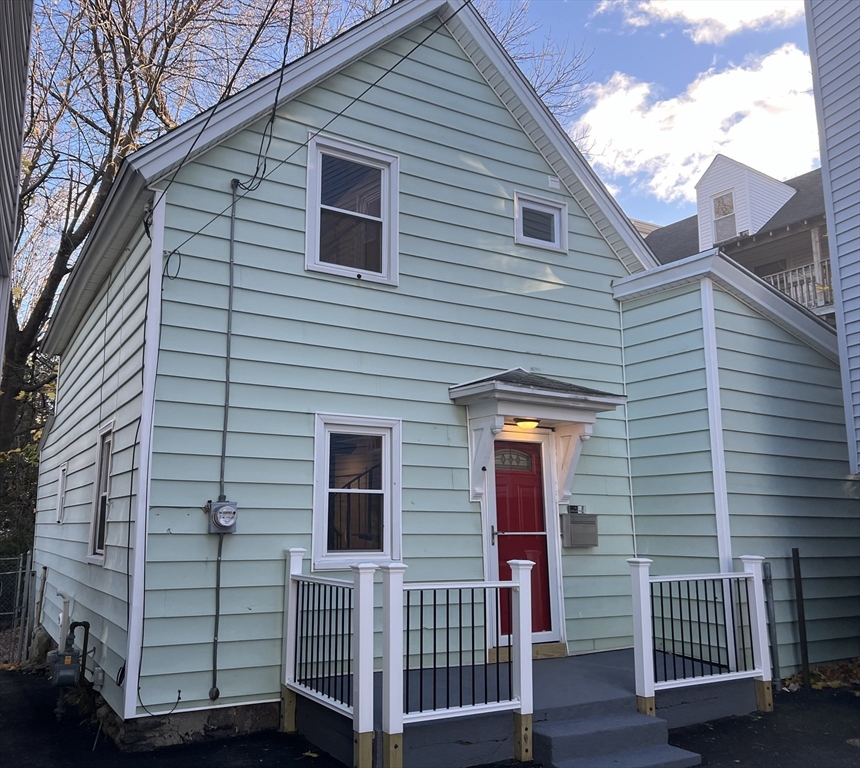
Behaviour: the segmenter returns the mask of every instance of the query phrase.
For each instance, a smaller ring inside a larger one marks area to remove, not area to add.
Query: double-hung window
[[[398,160],[396,156],[329,137],[315,136],[308,143],[307,217],[306,224],[306,268],[376,282],[396,284],[398,275]]]
[[[103,563],[105,548],[106,534],[110,495],[110,480],[112,460],[112,423],[102,428],[99,433],[97,448],[96,481],[90,539],[90,548],[88,560],[95,563]]]
[[[515,216],[515,242],[522,244],[563,252],[568,252],[567,207],[565,203],[516,191],[514,196]]]
[[[737,236],[737,230],[733,196],[733,191],[728,191],[713,198],[713,209],[714,243],[719,243]]]
[[[317,414],[315,432],[313,549],[315,570],[343,569],[356,562],[400,560],[401,470],[401,424],[400,420],[324,414]]]

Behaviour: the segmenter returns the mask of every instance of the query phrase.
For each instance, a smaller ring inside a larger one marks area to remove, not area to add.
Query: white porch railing
[[[284,634],[284,730],[295,730],[295,694],[305,696],[352,719],[355,738],[354,766],[370,766],[372,752],[374,651],[374,571],[382,570],[382,699],[383,765],[390,768],[402,767],[403,727],[407,723],[502,711],[515,712],[515,758],[531,761],[531,718],[533,710],[531,627],[531,561],[510,561],[512,581],[404,583],[405,564],[353,564],[353,582],[301,574],[303,548],[287,551],[287,585]]]
[[[631,567],[634,629],[635,685],[641,711],[653,714],[655,691],[734,679],[752,678],[757,681],[757,697],[764,701],[769,695],[771,668],[767,634],[762,567],[763,557],[743,556],[744,572],[656,577],[649,575],[651,560],[642,558],[627,560]]]
[[[809,264],[802,267],[764,276],[763,279],[775,288],[807,308],[812,309],[833,305],[834,301],[832,288],[830,264],[829,259],[823,259],[818,266],[814,264]],[[815,274],[818,268],[820,274]]]

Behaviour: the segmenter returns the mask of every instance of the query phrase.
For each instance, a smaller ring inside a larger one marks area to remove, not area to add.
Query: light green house
[[[306,548],[305,571],[341,578],[353,562],[404,562],[408,581],[499,580],[511,556],[536,560],[534,642],[557,656],[632,646],[629,556],[653,557],[655,573],[717,572],[745,553],[783,558],[793,544],[815,559],[809,616],[814,661],[857,654],[858,507],[843,479],[847,472],[835,334],[801,309],[719,255],[705,255],[679,274],[658,265],[626,217],[470,6],[453,0],[408,0],[360,26],[269,77],[134,154],[125,164],[59,303],[44,349],[61,359],[56,413],[42,443],[35,563],[48,569],[42,623],[57,640],[64,594],[72,620],[89,621],[101,693],[120,720],[217,708],[278,707],[283,681],[285,549]],[[529,462],[533,520],[501,518],[496,495],[511,462]],[[598,517],[597,546],[562,547],[560,523],[570,504]],[[780,641],[792,666],[794,614],[784,560],[775,565]],[[521,552],[500,532],[532,537]],[[262,173],[253,176],[261,146],[268,147]],[[274,107],[271,141],[264,134]]]

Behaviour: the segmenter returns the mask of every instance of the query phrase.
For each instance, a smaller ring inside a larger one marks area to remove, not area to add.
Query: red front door
[[[545,520],[541,455],[541,444],[535,443],[495,441],[496,510],[497,518],[495,535],[499,565],[499,579],[509,580],[512,572],[506,562],[513,559],[527,559],[535,563],[532,573],[532,632],[552,631],[549,587],[548,546]],[[506,601],[501,602],[501,634],[510,634],[510,621]]]

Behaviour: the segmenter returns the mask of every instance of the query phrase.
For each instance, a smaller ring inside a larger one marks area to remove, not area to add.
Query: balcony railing
[[[834,301],[831,280],[830,264],[828,260],[822,260],[819,266],[820,276],[816,277],[816,264],[809,264],[802,267],[764,276],[763,279],[775,288],[805,307],[812,310],[833,305]]]

